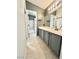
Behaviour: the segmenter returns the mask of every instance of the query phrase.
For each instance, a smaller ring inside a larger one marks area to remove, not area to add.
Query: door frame
[[[29,34],[28,36],[29,32],[28,34],[29,30],[28,25],[29,27],[28,23],[29,25],[29,19],[28,14],[31,13],[36,16],[35,21],[35,36],[37,36],[37,12],[32,10],[26,10],[26,15],[27,19],[26,24],[26,37],[28,40]]]

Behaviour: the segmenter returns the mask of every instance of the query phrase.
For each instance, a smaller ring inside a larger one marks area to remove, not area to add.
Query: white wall
[[[24,55],[25,47],[25,37],[26,39],[25,34],[25,13],[24,15],[25,2],[24,0],[17,0],[17,59],[24,59]]]

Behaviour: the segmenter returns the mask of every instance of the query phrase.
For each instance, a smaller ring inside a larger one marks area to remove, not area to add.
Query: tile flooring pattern
[[[58,59],[51,51],[45,43],[38,37],[32,37],[32,38],[27,40],[27,44],[26,49],[27,50],[26,53],[27,57],[26,55],[26,59]]]

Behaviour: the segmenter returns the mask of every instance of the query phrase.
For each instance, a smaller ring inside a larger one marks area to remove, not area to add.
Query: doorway
[[[37,12],[35,11],[30,10],[26,10],[27,13],[25,14],[29,17],[26,18],[28,18],[27,25],[27,30],[28,34],[27,32],[28,38],[36,37],[37,33]]]

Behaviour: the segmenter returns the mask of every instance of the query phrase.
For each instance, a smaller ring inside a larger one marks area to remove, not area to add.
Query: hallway
[[[27,57],[26,55],[26,59],[58,59],[51,51],[45,43],[38,37],[33,37],[33,39],[31,39],[27,40],[26,53]]]

